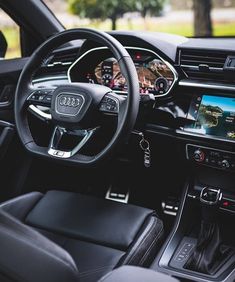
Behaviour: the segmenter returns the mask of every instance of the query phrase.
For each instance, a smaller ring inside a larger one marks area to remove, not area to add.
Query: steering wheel
[[[139,107],[139,85],[138,78],[135,66],[130,56],[124,47],[114,38],[109,34],[91,29],[81,28],[83,29],[73,29],[64,31],[53,36],[43,43],[32,55],[22,71],[16,88],[14,109],[16,126],[18,134],[23,145],[29,152],[39,156],[57,160],[61,160],[71,163],[81,165],[93,165],[109,157],[117,145],[125,141],[130,134],[136,121]],[[53,122],[55,126],[50,143],[48,147],[42,147],[36,144],[33,138],[28,122],[27,111],[30,105],[39,105],[35,98],[38,89],[32,84],[33,76],[43,62],[53,50],[64,44],[76,39],[86,39],[96,41],[109,48],[119,65],[122,73],[126,79],[128,90],[128,94],[126,98],[116,94],[109,88],[101,85],[86,83],[70,83],[59,86],[52,91],[50,110]],[[95,125],[96,117],[101,112],[108,112],[117,115],[117,125],[116,130],[108,144],[99,153],[91,156],[79,153],[88,140],[92,141],[92,137],[97,130],[99,130],[99,125]],[[60,150],[60,144],[64,135],[75,135],[80,137],[76,146],[70,150]]]

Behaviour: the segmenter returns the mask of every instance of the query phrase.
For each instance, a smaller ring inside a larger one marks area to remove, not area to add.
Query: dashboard
[[[235,171],[235,78],[235,39],[189,39],[178,36],[154,33],[124,32],[112,32],[111,34],[124,45],[134,62],[139,79],[140,95],[140,111],[136,127],[146,132],[160,136],[169,137],[179,141],[187,158],[196,162],[218,168],[224,163]],[[128,95],[128,86],[118,64],[109,50],[94,42],[84,42],[78,51],[77,46],[56,50],[54,54],[54,63],[49,62],[47,67],[40,71],[41,77],[35,77],[34,82],[37,86],[50,88],[61,84],[82,82],[99,84],[107,86],[119,95]],[[66,64],[58,62],[62,57]],[[206,148],[203,153],[198,153],[202,148]],[[147,98],[152,95],[155,101]],[[67,56],[69,61],[65,61]]]
[[[68,74],[71,82],[85,82],[94,83],[107,86],[117,93],[128,93],[128,87],[125,78],[121,72],[119,65],[115,58],[113,58],[107,49],[102,47],[90,50],[86,53],[73,64],[69,70]],[[171,65],[157,54],[151,50],[133,47],[126,47],[135,65],[139,80],[140,94],[151,94],[160,97],[168,94],[175,83],[177,79],[177,73],[172,65]]]

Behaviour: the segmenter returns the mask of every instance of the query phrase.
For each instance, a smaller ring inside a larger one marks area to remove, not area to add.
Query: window
[[[0,30],[2,34],[2,36],[0,36],[0,57],[3,58],[9,59],[14,58],[21,57],[20,40],[20,35],[19,26],[3,11],[0,7]],[[7,48],[5,53],[5,51],[5,41],[7,44]]]
[[[128,30],[141,30],[155,32],[163,32],[192,37],[230,36],[235,37],[235,0],[151,0],[138,0],[132,1],[120,0],[116,1],[106,0],[43,0],[58,18],[66,28],[83,27],[92,27],[107,31],[111,29]]]

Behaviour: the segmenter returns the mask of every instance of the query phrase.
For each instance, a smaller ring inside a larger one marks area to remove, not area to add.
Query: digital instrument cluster
[[[170,88],[174,80],[174,77],[171,71],[167,65],[159,59],[150,57],[141,59],[143,57],[139,54],[137,54],[134,59],[135,64],[139,80],[140,92],[142,94],[148,94],[161,95],[166,93]],[[113,91],[122,92],[127,92],[127,87],[126,80],[122,74],[118,62],[113,58],[108,58],[97,65],[94,70],[95,79],[99,84],[104,85],[110,87]],[[91,77],[87,76],[88,79],[91,83]]]
[[[88,51],[73,64],[69,72],[70,80],[72,82],[87,82],[107,86],[117,93],[124,94],[128,92],[126,80],[121,71],[117,60],[113,58],[111,52],[107,49],[101,47],[99,48],[95,48]],[[154,51],[147,49],[135,47],[126,47],[126,49],[132,58],[136,68],[139,80],[140,94],[152,94],[156,96],[164,96],[168,94],[177,79],[177,74],[173,66],[169,63],[165,61],[160,57]]]

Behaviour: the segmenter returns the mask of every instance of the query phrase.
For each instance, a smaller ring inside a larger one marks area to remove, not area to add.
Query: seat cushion
[[[76,264],[79,271],[81,282],[88,282],[96,281],[111,270],[124,264],[144,266],[148,266],[155,257],[157,250],[161,245],[161,241],[163,234],[163,226],[162,222],[152,210],[132,205],[128,205],[111,201],[68,192],[56,191],[49,191],[43,196],[35,193],[31,193],[32,200],[28,206],[28,212],[24,212],[21,218],[24,223],[30,226],[61,247],[71,255]],[[17,209],[10,200],[7,205],[3,205],[4,210],[14,213]],[[20,197],[21,201],[13,200],[16,205],[23,202],[25,197]],[[24,196],[29,200],[30,194]]]
[[[33,226],[66,235],[71,237],[98,244],[124,250],[131,244],[147,217],[152,215],[153,211],[143,208],[110,201],[73,193],[53,191],[48,191],[45,196],[38,201],[36,205],[27,216],[26,223]]]
[[[122,251],[108,247],[67,237],[46,231],[36,229],[38,231],[49,239],[59,245],[70,254],[73,258],[79,270],[79,275],[80,281],[84,282],[88,282],[97,281],[101,277],[112,270],[119,262],[122,257],[125,256],[125,251]]]

